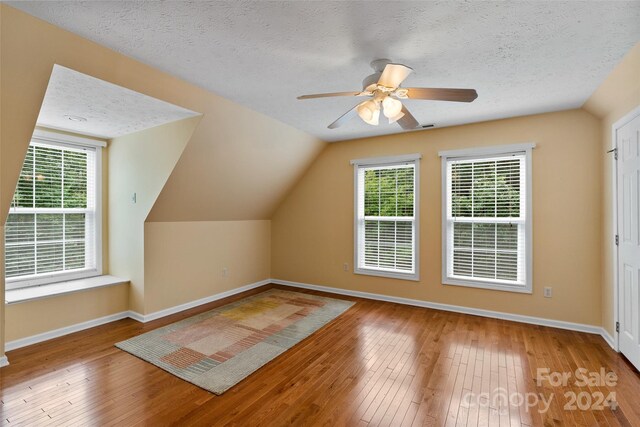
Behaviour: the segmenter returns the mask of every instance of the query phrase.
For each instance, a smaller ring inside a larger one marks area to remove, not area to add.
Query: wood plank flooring
[[[138,425],[223,426],[228,425],[429,426],[640,426],[640,375],[599,336],[460,314],[301,290],[305,292],[358,301],[350,310],[225,393],[218,397],[114,347],[114,343],[274,286],[270,285],[146,324],[127,319],[7,353],[12,365],[0,370],[0,424],[5,425],[123,426]],[[581,367],[587,372],[614,372],[616,385],[593,382],[581,385],[574,372]],[[568,381],[553,385],[548,379],[538,383],[538,368],[548,368],[551,373],[572,373]],[[617,403],[615,411],[604,405],[614,392]],[[568,403],[576,410],[564,409]],[[550,402],[546,411],[543,399]]]

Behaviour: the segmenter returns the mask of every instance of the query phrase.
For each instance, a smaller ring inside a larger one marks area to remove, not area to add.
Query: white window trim
[[[356,274],[389,278],[414,281],[420,281],[419,267],[420,263],[419,248],[419,238],[420,234],[419,230],[420,218],[419,211],[420,180],[419,167],[422,155],[420,153],[385,157],[367,158],[351,160],[350,164],[354,166],[354,211],[353,215],[354,219],[354,256],[353,260],[354,272]],[[393,165],[403,163],[415,163],[414,174],[414,231],[415,229],[413,255],[414,253],[414,273],[403,273],[371,268],[359,268],[358,235],[358,203],[359,199],[358,186],[358,167]]]
[[[48,143],[49,144],[56,143],[60,143],[66,146],[73,145],[75,146],[103,148],[107,146],[106,141],[96,139],[92,139],[75,135],[69,135],[56,132],[53,132],[42,129],[35,129],[32,137],[32,141]]]
[[[531,142],[526,143],[455,150],[440,151],[439,154],[441,158],[442,204],[442,284],[447,285],[460,286],[531,294],[533,290],[533,240],[532,225],[533,221],[532,212],[532,151],[536,144]],[[508,155],[515,153],[525,153],[526,182],[525,187],[526,196],[525,203],[525,241],[525,253],[526,274],[524,286],[518,286],[496,280],[461,279],[448,276],[447,215],[447,162],[452,159],[462,159],[467,158],[472,159],[502,155]]]
[[[103,275],[102,244],[102,147],[106,147],[106,142],[35,129],[31,142],[43,143],[62,147],[77,148],[95,148],[95,170],[96,174],[95,181],[95,221],[96,225],[95,236],[95,246],[96,268],[86,269],[69,272],[55,272],[34,276],[5,278],[6,290],[11,290],[88,278]]]

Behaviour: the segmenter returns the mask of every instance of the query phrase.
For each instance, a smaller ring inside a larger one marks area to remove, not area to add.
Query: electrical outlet
[[[344,263],[343,266],[343,270],[346,272],[350,271],[349,270],[349,265],[348,263]]]
[[[226,267],[225,266],[222,270],[222,277],[228,277],[228,268]]]
[[[547,298],[551,298],[552,296],[552,287],[545,287],[544,290],[544,297]]]

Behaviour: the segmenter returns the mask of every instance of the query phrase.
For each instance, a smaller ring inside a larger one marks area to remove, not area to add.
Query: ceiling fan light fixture
[[[375,72],[363,80],[362,91],[323,93],[298,96],[298,99],[305,99],[322,98],[338,96],[355,97],[368,97],[373,98],[355,105],[328,126],[329,129],[336,129],[357,115],[366,123],[378,126],[381,110],[390,123],[397,123],[404,130],[413,130],[421,125],[401,101],[405,99],[462,102],[473,102],[478,96],[476,90],[472,89],[446,88],[425,88],[415,87],[405,88],[400,86],[414,70],[406,65],[394,63],[387,59],[374,60],[371,64]]]
[[[389,117],[389,124],[394,123],[400,119],[405,116],[405,113],[401,111],[398,114],[392,117]]]
[[[399,98],[403,99],[407,99],[408,97],[408,89],[401,88],[397,88],[394,92],[394,95]]]
[[[397,116],[402,110],[402,102],[389,96],[386,96],[382,102],[382,105],[384,109],[384,114],[387,118],[391,119]]]
[[[357,112],[360,118],[366,123],[372,125],[377,126],[379,123],[380,108],[378,103],[373,100],[369,100],[360,104],[357,108]]]

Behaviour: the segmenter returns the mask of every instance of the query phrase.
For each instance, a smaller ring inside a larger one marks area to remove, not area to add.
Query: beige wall
[[[326,144],[301,132],[220,98],[207,106],[209,111],[193,110],[205,113],[203,118],[150,213],[148,221],[157,222],[180,221],[245,220],[270,219],[278,205]]]
[[[600,122],[590,114],[581,110],[567,111],[454,127],[342,142],[331,145],[324,151],[276,212],[272,220],[272,274],[274,278],[422,300],[600,326],[600,294],[601,200],[599,191],[601,170]],[[517,143],[533,141],[538,145],[533,152],[533,227],[534,289],[532,295],[441,285],[441,166],[437,151],[463,148]],[[358,158],[395,155],[422,152],[420,167],[420,282],[415,282],[358,275],[343,271],[343,263],[348,262],[353,269],[353,170],[348,161]],[[553,286],[553,299],[543,298],[543,286]]]
[[[602,118],[602,131],[600,152],[604,153],[613,147],[612,138],[612,125],[627,113],[640,105],[640,42],[628,54],[587,101],[582,108]],[[614,286],[613,280],[614,258],[612,242],[614,237],[613,224],[613,159],[611,155],[603,155],[601,159],[602,167],[601,183],[603,220],[602,225],[602,286],[601,290],[602,306],[602,324],[612,336],[615,329],[613,290]]]
[[[0,357],[4,357],[5,327],[5,310],[4,297],[0,300]],[[4,245],[0,244],[0,296],[5,296],[4,255]],[[3,80],[2,73],[2,68],[0,65],[0,120],[3,116],[3,109],[9,105],[2,101],[2,84]],[[1,127],[1,119],[0,122],[0,169],[2,164],[3,140],[4,133]],[[4,219],[2,215],[0,215],[0,242],[4,242]],[[3,189],[4,187],[2,183],[3,179],[3,174],[1,170],[0,171],[0,200],[4,200]],[[0,6],[0,26],[3,21],[3,10]],[[1,29],[0,27],[0,38],[1,36]]]
[[[128,284],[116,285],[118,286],[105,287],[48,298],[13,304],[6,306],[6,341],[8,342],[99,318],[128,310]]]
[[[144,223],[152,207],[200,120],[200,117],[192,117],[113,139],[109,143],[108,157],[112,170],[109,176],[109,248],[110,274],[130,280],[130,308],[139,313],[145,314],[144,241]],[[131,199],[136,193],[136,203]]]
[[[0,225],[4,222],[52,68],[55,63],[204,114],[185,147],[181,142],[152,147],[153,156],[164,160],[156,171],[136,147],[121,145],[104,157],[111,169],[108,180],[109,212],[110,260],[106,263],[113,274],[130,275],[136,284],[130,294],[127,285],[101,289],[10,306],[4,313],[0,303],[0,351],[6,337],[8,341],[132,308],[145,314],[271,277],[445,303],[597,325],[603,322],[610,331],[612,323],[610,229],[611,216],[610,165],[601,153],[610,146],[610,124],[640,102],[638,45],[584,106],[598,118],[582,110],[577,110],[337,143],[328,146],[318,139],[0,3]],[[534,153],[534,294],[530,295],[445,286],[440,283],[440,167],[438,150],[514,143],[536,141]],[[355,275],[342,270],[343,262],[353,263],[353,175],[349,160],[353,158],[421,152],[421,282],[411,282]],[[148,173],[160,173],[151,181],[136,172],[133,154]],[[554,286],[554,298],[542,298],[543,286]],[[131,190],[138,192],[139,205],[130,205]],[[221,268],[229,267],[229,277],[222,278]],[[4,293],[4,278],[0,274],[0,294]],[[49,313],[54,322],[36,313]]]
[[[147,313],[153,312],[206,297],[265,279],[270,278],[270,221],[266,220],[242,221],[145,223],[145,296]],[[227,276],[223,278],[222,269],[227,267]]]
[[[0,347],[0,357],[4,356],[4,349],[6,326],[5,306],[4,299],[4,289],[5,285],[4,272],[4,245],[0,243],[0,260],[3,260],[0,263],[0,293],[3,297],[0,301],[0,343],[3,347]],[[0,228],[0,241],[4,243],[4,223],[1,223]]]
[[[53,65],[57,64],[203,114],[202,119],[150,216],[150,221],[268,219],[280,200],[326,143],[289,126],[181,80],[12,8],[2,3],[2,14],[0,59],[2,63],[2,105],[11,107],[2,109],[2,140],[12,142],[3,144],[1,176],[3,189],[0,204],[1,219],[5,218],[15,184],[38,114]],[[207,184],[194,187],[193,182]]]
[[[1,318],[6,322],[6,342],[26,337],[123,311],[128,309],[128,293],[126,285],[121,285],[113,288],[104,288],[88,291],[82,294],[74,294],[72,299],[68,295],[52,297],[41,301],[32,301],[10,305]],[[102,208],[103,225],[102,229],[103,241],[103,270],[106,275],[109,271],[108,250],[108,196],[107,192],[108,162],[108,150],[104,147],[102,155],[103,187]],[[87,136],[40,127],[38,129],[56,133],[86,137]],[[84,301],[82,308],[77,309],[78,301]],[[0,264],[4,267],[4,261]],[[4,259],[3,255],[0,259]]]
[[[2,65],[0,77],[0,213],[0,223],[4,223],[22,164],[36,121],[53,65],[58,64],[127,88],[204,114],[199,124],[163,189],[159,200],[151,202],[152,210],[148,221],[170,221],[268,220],[280,201],[307,167],[326,144],[298,130],[99,45],[0,3],[0,61]],[[107,260],[112,273],[122,271],[121,253],[112,248],[105,253],[116,257],[114,270],[112,260]],[[97,294],[83,291],[76,296],[85,307],[92,307]],[[109,218],[109,235],[113,237],[123,228],[122,218]],[[141,295],[132,289],[132,308],[145,311]],[[113,162],[113,156],[109,155],[110,176],[117,174],[119,165]],[[134,271],[143,271],[143,260],[138,251]],[[142,251],[143,229],[141,224],[135,238]],[[55,299],[42,300],[43,305],[60,308]],[[0,308],[0,330],[4,329],[5,321],[14,322],[13,317],[4,319]],[[0,294],[4,294],[4,279],[0,277]],[[123,248],[121,239],[110,245]],[[104,312],[96,310],[93,317],[103,316]],[[4,341],[0,334],[0,355]],[[12,333],[11,340],[23,332]],[[116,189],[109,194],[120,192]]]

